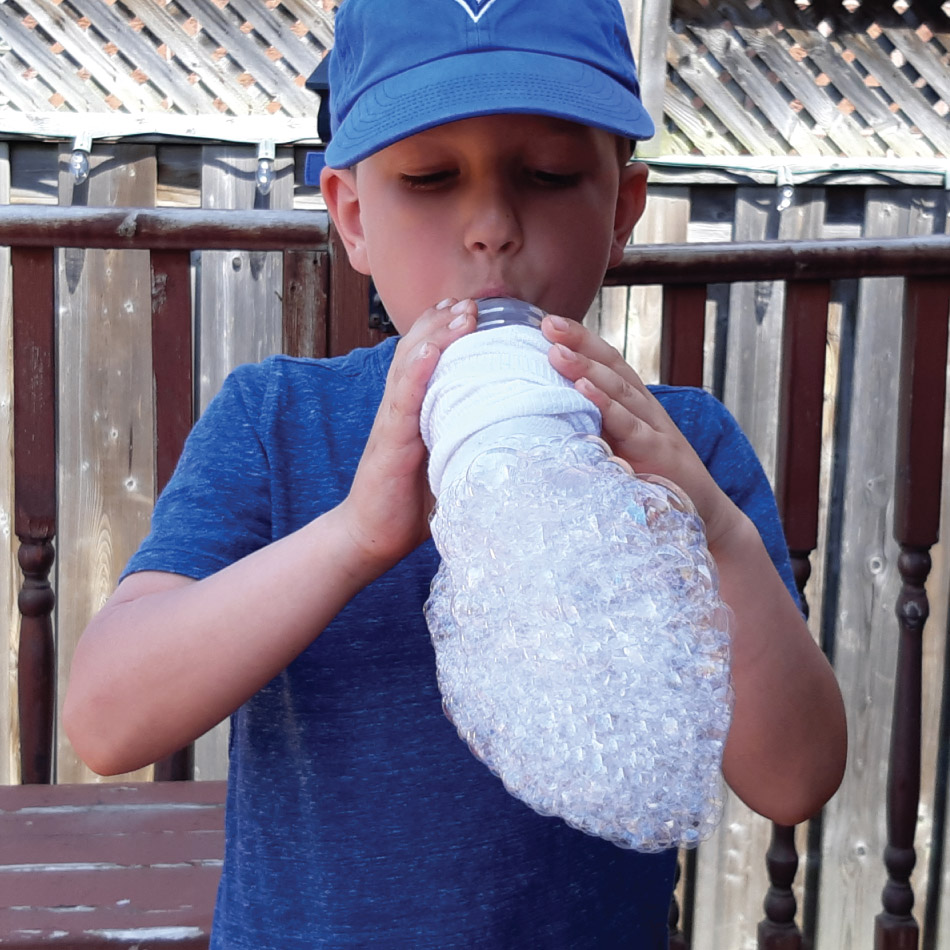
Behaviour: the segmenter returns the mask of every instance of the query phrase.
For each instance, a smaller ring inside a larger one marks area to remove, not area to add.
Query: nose
[[[504,186],[495,185],[474,191],[469,200],[465,236],[465,242],[468,249],[477,253],[500,254],[510,254],[520,248],[523,238],[522,227],[516,201]]]

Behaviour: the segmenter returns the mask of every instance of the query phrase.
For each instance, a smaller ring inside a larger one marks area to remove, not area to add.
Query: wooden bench
[[[164,782],[158,783],[1,787],[0,792],[0,946],[7,950],[95,947],[196,950],[208,947],[213,906],[223,858],[225,782]]]

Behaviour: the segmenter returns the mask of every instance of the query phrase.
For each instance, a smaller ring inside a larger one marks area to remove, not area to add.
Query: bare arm
[[[816,812],[840,785],[846,757],[846,731],[843,701],[832,669],[814,641],[769,556],[755,526],[718,487],[695,452],[633,370],[613,348],[576,323],[547,318],[544,329],[547,338],[566,347],[552,347],[550,361],[599,407],[602,413],[604,438],[634,469],[666,476],[688,492],[706,525],[709,548],[719,568],[722,599],[733,609],[732,673],[736,699],[733,720],[724,755],[723,772],[732,789],[754,810],[782,824],[795,824]]]
[[[357,592],[390,568],[428,536],[427,517],[432,504],[425,473],[426,452],[420,436],[418,417],[427,382],[444,347],[474,327],[474,304],[468,304],[460,320],[448,308],[427,310],[397,346],[384,396],[348,497],[338,506],[296,532],[199,581],[164,573],[134,574],[125,579],[83,634],[73,661],[63,714],[65,728],[79,755],[95,770],[109,775],[141,767],[174,752],[229,715],[304,650]]]

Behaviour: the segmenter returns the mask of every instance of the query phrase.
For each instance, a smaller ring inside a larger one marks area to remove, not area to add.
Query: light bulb
[[[69,168],[76,185],[80,185],[88,179],[90,169],[88,152],[80,149],[74,149],[70,155],[69,164]]]
[[[275,178],[275,173],[273,161],[269,159],[259,159],[257,165],[256,178],[257,188],[260,193],[265,196],[269,194],[272,188]]]
[[[90,171],[89,157],[92,146],[92,139],[90,134],[84,133],[74,138],[73,147],[69,160],[68,167],[76,185],[81,185],[88,179]]]
[[[275,162],[276,152],[276,147],[274,142],[270,140],[264,140],[259,144],[257,155],[257,166],[255,178],[257,189],[263,197],[269,195],[276,178]]]

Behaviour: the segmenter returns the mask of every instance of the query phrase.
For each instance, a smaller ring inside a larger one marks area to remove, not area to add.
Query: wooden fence
[[[849,707],[852,750],[845,785],[820,819],[796,831],[778,829],[765,866],[772,828],[731,799],[719,834],[687,860],[679,894],[680,923],[693,948],[754,947],[764,896],[771,882],[761,946],[801,929],[806,945],[828,949],[870,947],[888,873],[884,922],[911,933],[909,896],[916,892],[925,948],[947,945],[947,874],[944,864],[948,706],[945,700],[948,567],[936,537],[947,516],[940,502],[950,238],[931,236],[840,243],[778,242],[631,251],[589,319],[611,330],[611,313],[619,307],[661,327],[651,359],[668,380],[721,385],[773,474],[814,631],[833,658]],[[3,615],[20,650],[18,666],[2,655],[7,683],[19,680],[25,712],[4,709],[4,730],[24,752],[22,763],[7,763],[7,780],[46,778],[55,759],[59,780],[88,779],[61,738],[53,755],[54,692],[85,619],[99,606],[146,525],[155,489],[165,478],[185,428],[229,362],[248,357],[224,344],[233,339],[291,352],[330,353],[375,336],[353,313],[366,310],[365,288],[331,266],[324,219],[317,213],[141,211],[12,207],[0,210],[0,245],[12,245],[14,314],[7,263],[0,262],[0,336],[7,354],[0,398],[0,442],[8,459],[16,452],[16,507],[10,470],[3,469],[0,503],[7,531],[24,539],[23,623],[14,602],[21,583],[11,559],[17,542],[3,546]],[[207,265],[191,252],[217,246],[235,282],[254,281],[259,290],[229,290],[224,298],[279,303],[263,313],[260,306],[235,306],[231,325],[220,327],[200,308]],[[792,889],[794,848],[806,859]],[[921,860],[908,885],[913,847]],[[12,381],[18,394],[16,418],[11,417]],[[725,326],[716,311],[724,301],[730,311]]]

